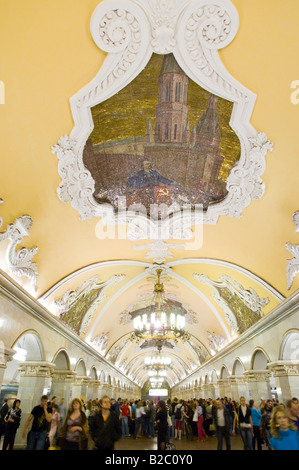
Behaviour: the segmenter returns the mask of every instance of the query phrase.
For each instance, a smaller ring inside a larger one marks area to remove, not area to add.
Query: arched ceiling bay
[[[109,360],[142,385],[147,379],[144,369],[144,357],[155,352],[155,348],[145,348],[128,340],[134,327],[129,318],[130,309],[153,291],[153,273],[155,258],[153,241],[98,237],[107,230],[100,218],[81,220],[76,210],[58,198],[57,189],[61,181],[58,171],[58,161],[51,149],[62,135],[70,134],[74,122],[68,100],[95,76],[103,64],[106,54],[96,47],[89,30],[90,17],[100,0],[57,1],[47,2],[17,0],[4,2],[0,37],[1,43],[0,60],[4,65],[0,78],[5,85],[5,105],[0,105],[2,123],[0,131],[2,152],[0,208],[2,238],[0,245],[0,267],[53,314],[58,317]],[[298,144],[297,140],[298,106],[292,104],[290,84],[296,77],[298,2],[286,0],[282,9],[279,0],[265,0],[262,7],[257,0],[232,0],[240,16],[239,30],[233,42],[219,52],[226,69],[241,83],[257,95],[251,121],[256,128],[266,133],[273,145],[273,151],[266,156],[265,170],[261,177],[265,185],[265,192],[261,198],[253,201],[243,210],[241,218],[220,216],[216,224],[203,225],[201,242],[191,246],[178,239],[165,241],[164,282],[165,291],[186,306],[189,313],[186,330],[191,334],[191,344],[179,342],[161,350],[172,358],[172,369],[169,375],[169,383],[174,384],[239,335],[299,288],[299,276],[294,277],[291,288],[287,288],[286,267],[290,256],[285,243],[299,244],[292,215],[298,210],[299,190],[297,170]],[[32,288],[31,279],[12,271],[8,255],[10,226],[23,215],[29,215],[34,222],[15,246],[16,253],[22,245],[28,250],[38,247],[32,259],[38,271],[36,290]],[[278,51],[284,59],[283,67],[277,60]]]

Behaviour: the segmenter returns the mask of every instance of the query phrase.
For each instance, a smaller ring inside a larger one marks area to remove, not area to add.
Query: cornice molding
[[[259,334],[261,334],[281,322],[286,318],[294,314],[298,311],[299,299],[299,289],[290,297],[286,299],[271,312],[261,319],[231,343],[197,369],[185,380],[176,385],[181,385],[202,370],[212,366],[220,360],[224,360],[227,355],[233,353],[238,348],[244,345]]]
[[[87,343],[73,332],[68,329],[61,321],[48,312],[48,310],[29,294],[19,286],[0,269],[0,293],[9,300],[12,301],[28,314],[32,317],[41,322],[49,328],[62,336],[73,344],[79,347],[83,351],[94,358],[96,360],[104,365],[116,374],[125,378],[125,380],[136,386],[136,384],[132,381],[123,373],[112,365]]]

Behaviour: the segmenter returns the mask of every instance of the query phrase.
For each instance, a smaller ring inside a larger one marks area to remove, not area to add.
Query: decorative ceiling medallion
[[[265,154],[273,147],[264,134],[258,132],[249,124],[256,96],[233,78],[225,69],[217,51],[227,46],[238,32],[239,22],[237,11],[229,0],[214,1],[210,0],[104,0],[96,8],[91,19],[91,34],[97,46],[108,54],[96,77],[70,100],[75,125],[70,135],[62,137],[52,150],[59,160],[58,168],[62,181],[58,189],[58,196],[64,202],[70,203],[79,212],[81,220],[100,217],[105,225],[125,224],[128,228],[127,237],[131,240],[189,239],[191,227],[201,223],[216,224],[220,215],[241,218],[243,209],[264,194],[264,184],[260,178],[265,169]],[[170,256],[167,247],[153,247],[148,256],[159,261]],[[137,88],[137,94],[128,99],[126,92],[135,93]],[[183,211],[185,207],[191,210],[191,216]],[[134,135],[126,133],[134,128]],[[168,225],[165,238],[165,220]],[[155,77],[150,71],[156,69]]]

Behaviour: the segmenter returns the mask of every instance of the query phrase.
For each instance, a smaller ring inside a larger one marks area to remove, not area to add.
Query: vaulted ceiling
[[[170,343],[162,349],[162,354],[173,358],[167,381],[172,386],[230,342],[299,288],[299,276],[294,275],[288,286],[287,265],[293,255],[286,249],[286,243],[299,244],[293,217],[298,208],[298,120],[299,106],[291,98],[291,83],[298,78],[297,61],[298,40],[297,27],[299,4],[291,0],[283,2],[276,0],[232,0],[239,17],[239,28],[233,41],[218,52],[219,56],[228,73],[257,97],[249,123],[259,132],[264,133],[273,145],[273,150],[265,154],[265,167],[261,177],[265,190],[261,197],[250,201],[239,218],[232,215],[220,215],[215,222],[191,226],[193,239],[165,239],[159,242],[149,239],[121,238],[98,217],[83,218],[71,204],[62,201],[57,192],[62,176],[59,172],[59,161],[53,150],[61,136],[70,135],[75,123],[69,100],[95,77],[108,56],[97,47],[90,33],[89,24],[99,0],[71,0],[44,2],[33,0],[2,1],[0,37],[2,46],[0,79],[5,86],[5,104],[0,105],[1,121],[1,206],[0,267],[40,302],[116,366],[142,386],[148,378],[144,368],[144,358],[157,352],[155,348],[129,341],[134,327],[129,313],[152,296],[157,266],[162,267],[162,279],[167,296],[181,303],[188,312],[186,328],[192,338],[187,342]],[[120,99],[113,112],[120,115],[124,103]],[[31,254],[18,252],[21,246],[30,250],[37,247]],[[14,228],[23,234],[18,238],[13,238]],[[20,268],[23,253],[24,270],[14,268],[14,262]],[[163,167],[168,177],[172,169]],[[107,126],[115,126],[109,117]]]

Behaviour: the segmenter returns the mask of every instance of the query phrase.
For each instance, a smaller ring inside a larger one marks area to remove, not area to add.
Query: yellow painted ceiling
[[[0,215],[3,220],[2,232],[21,215],[30,215],[34,221],[29,236],[23,239],[22,246],[29,248],[37,246],[38,251],[33,260],[38,268],[37,290],[33,293],[28,278],[9,275],[54,313],[52,302],[62,297],[67,290],[74,291],[92,276],[98,276],[100,282],[104,282],[114,275],[126,275],[123,281],[107,289],[107,296],[96,312],[90,325],[89,340],[102,333],[109,333],[108,351],[112,351],[120,339],[130,333],[133,324],[120,324],[120,314],[137,301],[143,285],[150,291],[154,283],[139,278],[152,263],[146,256],[148,249],[137,250],[133,247],[145,245],[147,241],[132,242],[128,240],[99,240],[96,235],[97,219],[80,221],[78,213],[68,204],[61,202],[57,195],[57,189],[61,181],[58,171],[58,160],[51,150],[61,136],[70,134],[74,124],[68,100],[95,76],[103,63],[105,55],[93,42],[89,28],[90,18],[99,0],[53,0],[49,1],[29,0],[2,0],[0,20],[0,80],[5,84],[5,104],[0,105],[1,176]],[[226,336],[223,324],[228,328],[224,312],[212,296],[212,287],[200,284],[194,277],[194,273],[205,274],[216,283],[225,273],[247,289],[253,288],[261,298],[268,298],[269,302],[262,310],[265,315],[299,288],[299,275],[295,276],[291,289],[287,290],[286,263],[291,257],[285,246],[286,242],[299,245],[299,237],[291,218],[298,209],[299,194],[298,173],[298,134],[299,106],[291,102],[291,83],[298,78],[298,29],[299,3],[292,0],[232,0],[240,17],[239,31],[232,43],[220,52],[220,57],[229,73],[257,96],[251,122],[255,129],[266,134],[273,144],[273,151],[266,154],[266,169],[262,177],[266,191],[260,200],[254,200],[243,212],[242,219],[221,216],[216,225],[204,225],[203,230],[203,244],[199,249],[187,250],[181,249],[171,250],[173,257],[166,260],[175,276],[165,283],[198,315],[198,322],[188,327],[199,342],[208,348],[207,331]],[[8,271],[5,257],[8,241],[0,242],[0,268]],[[123,355],[129,361],[140,354],[133,343]],[[195,359],[182,343],[180,357],[186,361]]]

